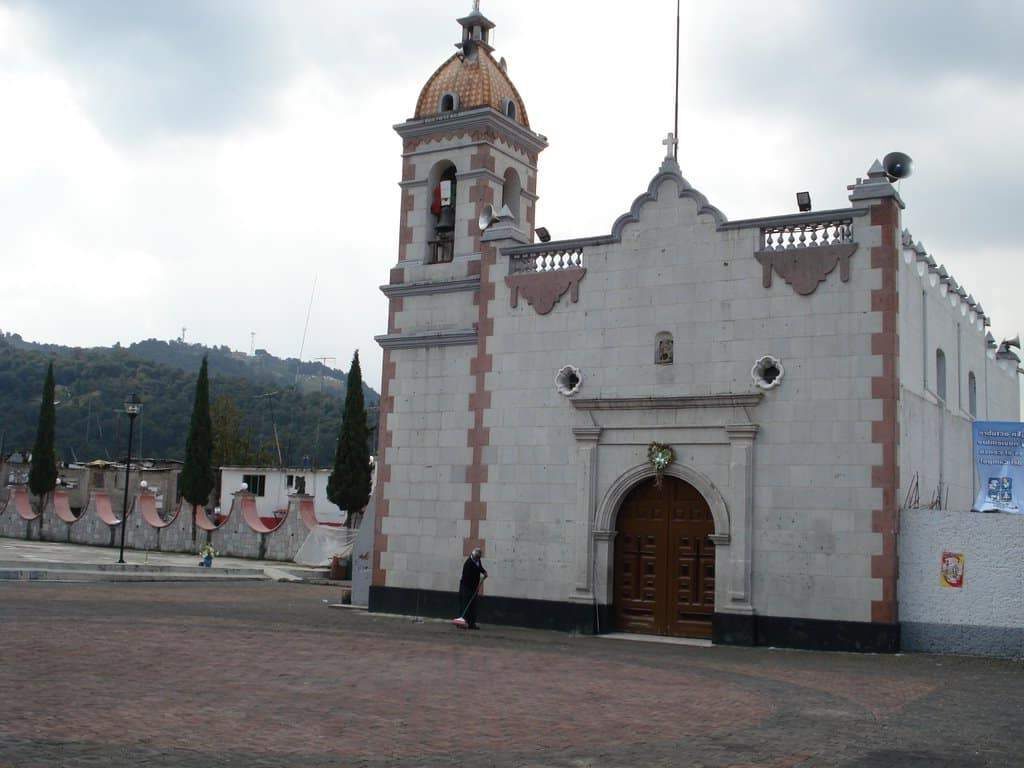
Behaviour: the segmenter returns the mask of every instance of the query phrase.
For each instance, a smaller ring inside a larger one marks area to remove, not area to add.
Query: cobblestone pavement
[[[230,766],[391,767],[432,766],[602,768],[622,766],[700,766],[720,768],[823,766],[926,768],[1023,765],[1024,666],[1010,662],[933,656],[880,656],[651,644],[493,627],[471,634],[447,625],[325,607],[334,589],[294,584],[18,584],[0,584],[0,768],[160,766],[190,768]]]

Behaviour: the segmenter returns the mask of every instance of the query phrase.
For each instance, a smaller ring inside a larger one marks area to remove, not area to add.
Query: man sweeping
[[[473,630],[480,629],[476,623],[477,593],[481,579],[486,579],[488,574],[481,561],[482,557],[482,552],[480,548],[475,548],[465,562],[460,582],[459,593],[461,614],[459,618],[463,621],[456,619],[455,623]]]

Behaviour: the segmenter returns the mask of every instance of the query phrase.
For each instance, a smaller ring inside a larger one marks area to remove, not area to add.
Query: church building
[[[478,546],[489,574],[480,603],[480,621],[603,634],[611,631],[705,638],[718,642],[891,652],[900,648],[898,541],[901,509],[912,485],[952,508],[970,509],[975,484],[970,437],[972,420],[1019,420],[1017,355],[991,337],[984,308],[900,225],[904,203],[879,161],[849,186],[849,207],[731,221],[682,176],[671,135],[661,167],[606,233],[555,242],[535,228],[539,155],[548,147],[490,41],[494,24],[476,8],[460,24],[459,49],[427,79],[410,118],[395,127],[403,142],[398,255],[382,290],[389,300],[386,332],[376,338],[383,349],[378,478],[367,521],[372,524],[370,611],[456,617],[458,584],[464,558]]]

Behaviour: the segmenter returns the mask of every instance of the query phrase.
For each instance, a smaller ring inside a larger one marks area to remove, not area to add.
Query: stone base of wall
[[[565,602],[533,600],[486,595],[480,595],[476,618],[482,623],[591,634],[595,634],[595,619],[599,619],[601,631],[607,631],[610,626],[610,616],[606,606],[600,606],[597,615],[593,605]],[[459,615],[460,608],[458,593],[430,590],[371,586],[369,597],[369,612],[420,616],[434,618],[453,619]]]
[[[902,642],[904,650],[931,653],[950,653],[1024,659],[1024,628],[903,622],[902,627]]]
[[[713,618],[713,643],[726,645],[769,646],[810,650],[885,653],[899,652],[901,645],[901,626],[896,624],[838,621],[756,615],[724,614],[716,613]]]
[[[715,614],[713,618],[713,643],[725,645],[758,645],[815,650],[869,652],[897,652],[900,648],[900,625],[894,625],[733,614]],[[609,606],[601,605],[596,613],[593,605],[566,602],[533,600],[487,595],[482,595],[479,599],[478,619],[481,623],[593,634],[599,629],[603,633],[613,631]],[[369,592],[369,612],[449,619],[459,616],[459,600],[457,592],[373,586]]]

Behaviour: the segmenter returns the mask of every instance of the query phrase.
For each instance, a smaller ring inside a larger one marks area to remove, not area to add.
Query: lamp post
[[[142,402],[134,392],[129,394],[124,403],[124,409],[129,418],[129,436],[127,458],[125,472],[125,482],[124,503],[121,522],[121,528],[119,564],[125,564],[124,555],[125,531],[127,526],[129,483],[134,420],[142,410]]]

